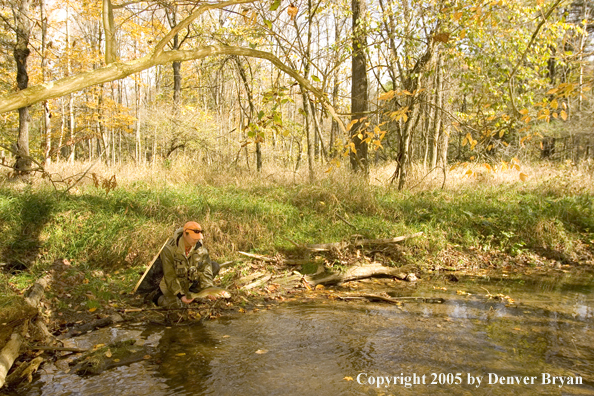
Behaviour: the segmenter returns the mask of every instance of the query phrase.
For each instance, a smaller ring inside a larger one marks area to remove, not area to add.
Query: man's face
[[[188,246],[192,246],[196,245],[197,242],[202,241],[204,237],[201,228],[197,228],[193,230],[188,230],[184,231],[183,236],[185,241]],[[192,231],[194,231],[201,231],[198,233]]]

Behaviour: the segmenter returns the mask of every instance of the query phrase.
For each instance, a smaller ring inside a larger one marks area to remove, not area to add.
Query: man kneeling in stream
[[[214,300],[218,297],[230,298],[228,291],[213,287],[213,278],[218,274],[220,267],[218,263],[210,259],[207,249],[203,246],[204,232],[199,223],[189,220],[183,227],[176,230],[173,235],[166,243],[161,251],[157,260],[153,265],[153,272],[150,276],[154,282],[161,278],[158,287],[148,293],[145,299],[153,301],[158,306],[168,308],[182,308],[197,298],[207,297]]]

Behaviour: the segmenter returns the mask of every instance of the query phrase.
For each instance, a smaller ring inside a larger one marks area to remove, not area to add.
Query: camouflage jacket
[[[198,289],[203,289],[213,286],[213,275],[210,257],[206,248],[199,241],[186,258],[185,251],[185,247],[182,234],[183,228],[176,230],[173,236],[166,244],[160,254],[163,270],[163,277],[159,285],[161,290],[166,297],[171,297],[180,295],[187,295],[190,287],[194,282],[198,282]]]

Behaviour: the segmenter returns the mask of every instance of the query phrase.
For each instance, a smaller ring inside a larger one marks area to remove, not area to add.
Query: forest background
[[[592,261],[594,234],[592,96],[592,1],[534,0],[521,1],[295,0],[203,2],[189,1],[128,1],[0,0],[0,160],[3,166],[0,185],[1,279],[6,295],[19,294],[57,260],[66,261],[85,275],[76,308],[102,305],[83,296],[89,289],[104,302],[120,299],[173,230],[188,219],[198,219],[207,230],[210,251],[219,260],[238,260],[237,251],[280,254],[307,243],[336,242],[357,234],[367,238],[383,238],[425,232],[382,259],[387,266],[409,263],[432,269],[440,267],[584,264]]]

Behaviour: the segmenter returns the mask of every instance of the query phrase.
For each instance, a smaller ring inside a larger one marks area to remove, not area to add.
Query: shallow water
[[[415,285],[384,281],[360,282],[359,288],[376,293],[380,290],[397,295],[442,297],[446,300],[444,304],[406,303],[401,307],[384,303],[316,299],[309,303],[286,303],[272,309],[238,315],[234,317],[175,327],[152,326],[104,329],[86,340],[79,337],[76,341],[82,346],[133,338],[156,349],[155,355],[145,361],[107,371],[97,376],[81,377],[47,365],[31,386],[19,393],[29,395],[388,395],[594,395],[594,278],[592,273],[557,271],[546,276],[520,277],[503,273],[483,277],[457,275],[459,282],[424,279]],[[515,301],[488,299],[488,294],[509,297]],[[552,383],[552,377],[562,377],[565,384]]]

